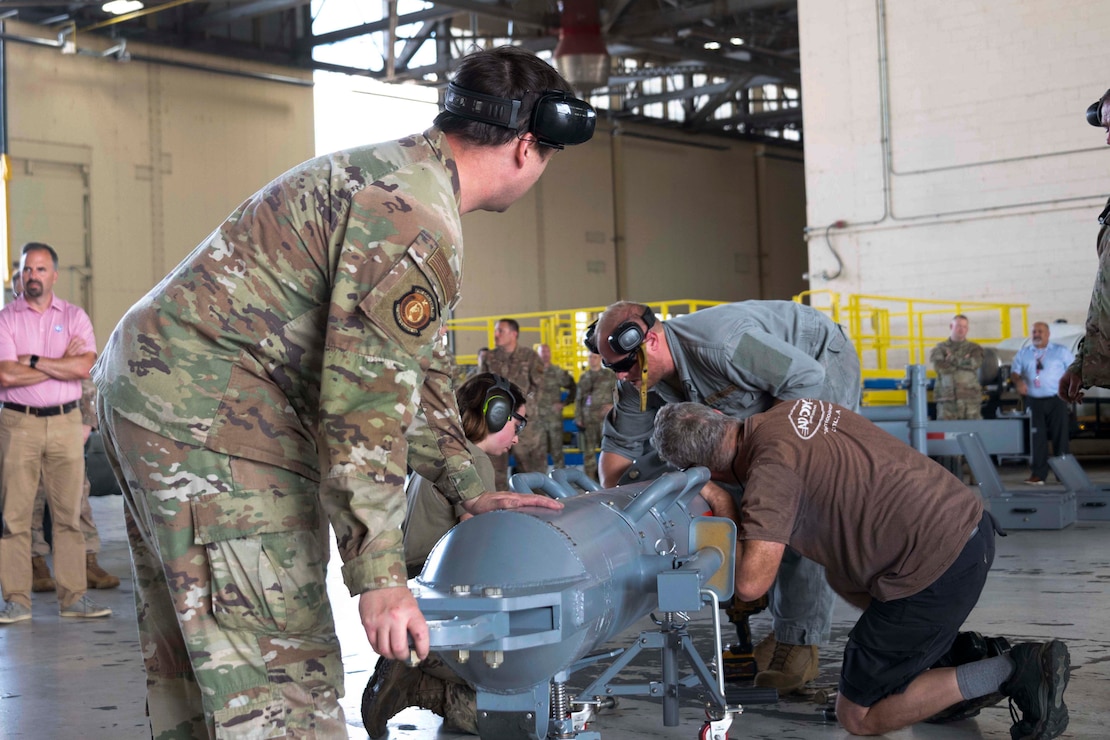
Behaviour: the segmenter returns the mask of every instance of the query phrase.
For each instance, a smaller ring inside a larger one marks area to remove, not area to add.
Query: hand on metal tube
[[[532,494],[523,494],[508,492],[488,492],[460,503],[469,514],[477,515],[497,510],[514,509],[524,507],[536,507],[552,509],[563,509],[563,504],[556,500],[544,495]]]

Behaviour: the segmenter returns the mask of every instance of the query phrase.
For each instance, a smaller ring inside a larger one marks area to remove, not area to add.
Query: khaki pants
[[[87,589],[85,562],[85,542],[80,527],[81,484],[85,476],[81,416],[79,410],[48,417],[40,417],[4,408],[0,413],[0,492],[4,523],[3,535],[0,539],[0,577],[4,599],[30,607],[31,573],[31,525],[35,495],[41,479],[54,521],[54,568],[59,602],[64,609],[82,597]]]
[[[40,481],[39,487],[35,497],[32,518],[31,532],[32,542],[32,557],[47,557],[51,552],[51,546],[46,540],[44,532],[44,518],[46,499],[44,482]],[[80,507],[80,526],[84,540],[86,552],[92,554],[99,553],[101,544],[98,532],[93,517],[89,499],[91,486],[86,474],[83,484]]]

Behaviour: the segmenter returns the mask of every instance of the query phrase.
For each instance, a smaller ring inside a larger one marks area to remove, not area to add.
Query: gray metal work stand
[[[1110,487],[1094,485],[1074,456],[1067,454],[1061,456],[1049,458],[1049,465],[1068,490],[1076,493],[1079,521],[1099,520],[1110,520]]]
[[[984,500],[988,503],[992,515],[1004,529],[1031,529],[1054,530],[1063,529],[1077,521],[1077,506],[1076,495],[1073,491],[1032,493],[1024,490],[1009,490],[1005,488],[991,459],[979,435],[975,433],[958,434],[958,442],[977,482]]]

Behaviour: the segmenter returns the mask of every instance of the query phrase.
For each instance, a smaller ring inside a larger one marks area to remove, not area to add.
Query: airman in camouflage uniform
[[[575,423],[579,430],[579,446],[582,452],[585,472],[592,478],[597,479],[597,455],[601,441],[602,424],[606,415],[612,407],[617,380],[616,375],[610,370],[601,366],[601,355],[591,354],[589,358],[589,369],[580,376],[575,411]]]
[[[930,359],[937,374],[933,395],[936,403],[936,416],[938,420],[981,420],[982,387],[979,380],[979,371],[983,361],[983,349],[977,343],[967,340],[968,318],[960,313],[951,320],[949,339],[937,344],[931,352]]]
[[[478,113],[442,113],[424,134],[320,157],[292,169],[252,196],[123,317],[95,369],[102,431],[125,492],[141,644],[148,677],[148,706],[155,737],[347,737],[339,702],[344,675],[325,586],[327,552],[319,517],[325,512],[337,537],[344,581],[354,596],[372,648],[387,660],[409,656],[409,637],[419,658],[428,654],[428,629],[407,584],[400,527],[404,512],[406,461],[418,472],[445,463],[442,492],[472,514],[525,504],[547,506],[542,497],[486,493],[465,447],[439,327],[458,297],[462,256],[461,213],[505,209],[535,183],[550,160],[551,146],[539,143],[529,113],[541,90],[569,88],[551,67],[524,50],[505,47],[471,54],[461,62],[453,84],[475,94],[522,98],[519,126],[482,121]]]
[[[529,407],[529,426],[536,425],[538,434],[529,436],[527,426],[523,436],[534,444],[521,452],[519,444],[514,451],[519,459],[523,457],[528,463],[530,470],[540,469],[545,472],[549,453],[555,468],[563,467],[565,463],[563,449],[563,410],[566,405],[575,402],[576,384],[570,372],[551,363],[551,348],[546,344],[541,344],[538,353],[543,370],[538,397],[535,403]],[[565,389],[569,394],[564,400],[562,394]]]
[[[1059,393],[1067,402],[1081,401],[1083,389],[1096,386],[1110,389],[1110,198],[1107,203],[1098,220],[1100,225],[1096,242],[1099,264],[1086,322],[1086,334],[1079,347],[1075,359],[1059,383]],[[1088,119],[1091,124],[1107,130],[1107,143],[1110,144],[1110,89],[1097,102],[1098,120]]]
[[[483,362],[479,363],[479,372],[490,372],[504,377],[518,386],[525,392],[528,409],[536,409],[543,382],[543,365],[537,354],[529,347],[519,345],[519,323],[510,317],[499,320],[495,328],[495,348],[487,353]],[[522,433],[513,453],[517,463],[514,472],[547,472],[546,454],[539,460],[539,424],[528,424]],[[509,454],[490,456],[494,467],[498,490],[508,490],[507,474]]]

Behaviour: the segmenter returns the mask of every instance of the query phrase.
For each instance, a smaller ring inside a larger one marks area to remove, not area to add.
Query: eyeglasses
[[[639,360],[638,351],[638,347],[626,357],[613,363],[609,363],[603,357],[602,365],[606,368],[611,370],[616,373],[620,373],[629,372],[636,364]]]
[[[518,435],[526,428],[527,422],[527,418],[520,415],[515,412],[511,412],[511,417],[515,422],[515,430]]]

